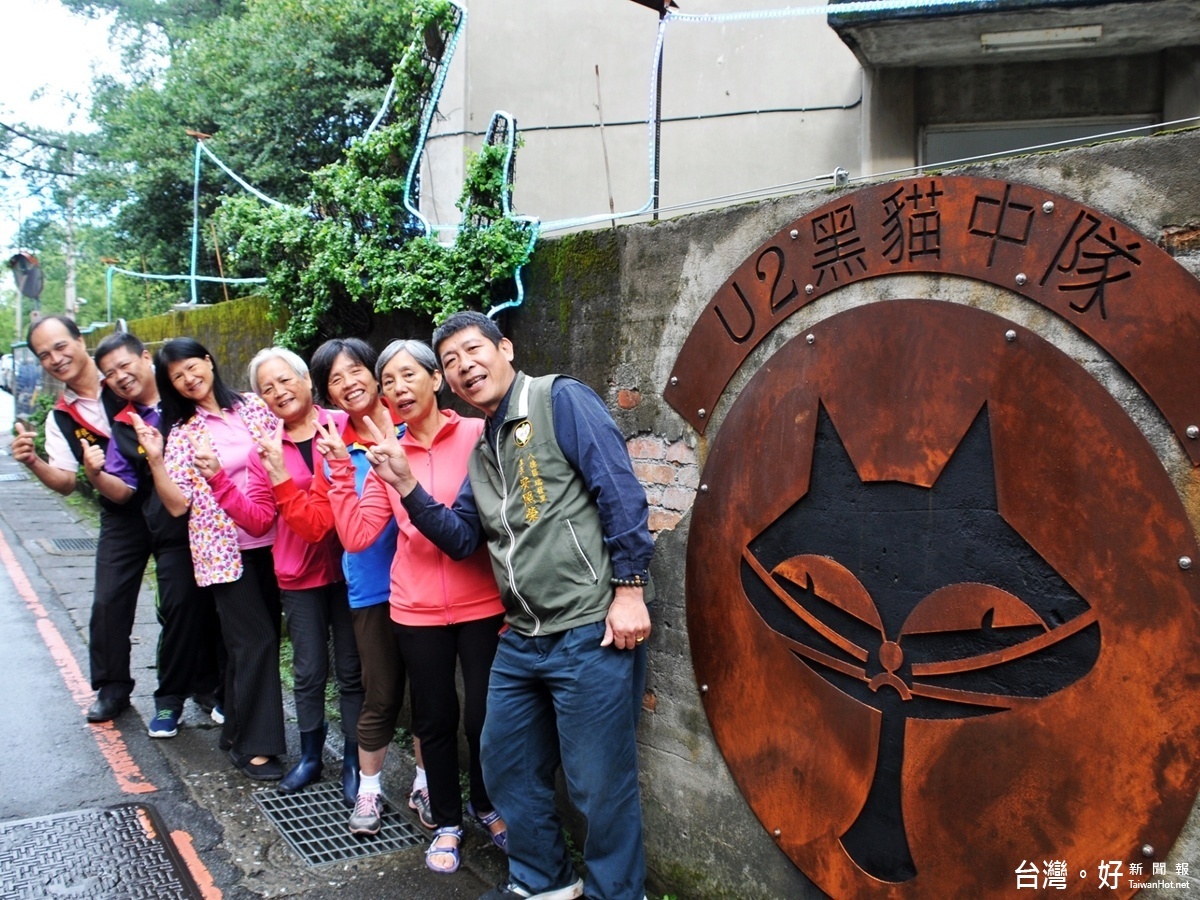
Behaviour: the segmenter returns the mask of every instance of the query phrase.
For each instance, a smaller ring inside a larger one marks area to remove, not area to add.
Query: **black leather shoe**
[[[98,696],[94,702],[87,711],[86,716],[87,721],[93,723],[105,722],[114,719],[131,704],[128,697],[110,697]]]
[[[258,764],[252,762],[253,756],[240,754],[231,749],[230,757],[235,767],[249,778],[262,781],[278,781],[284,776],[283,766],[275,756],[268,756],[265,762]]]

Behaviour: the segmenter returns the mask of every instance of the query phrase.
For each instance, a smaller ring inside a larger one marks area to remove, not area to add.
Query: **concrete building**
[[[432,222],[454,224],[466,153],[479,145],[494,110],[513,114],[524,144],[517,157],[514,206],[546,223],[645,209],[652,205],[654,156],[649,121],[660,107],[658,206],[665,215],[830,184],[840,167],[856,178],[1126,129],[1200,116],[1200,6],[1190,0],[1052,0],[999,0],[825,15],[819,3],[802,2],[786,17],[768,0],[685,0],[664,26],[660,92],[653,83],[659,24],[651,0],[521,0],[470,0],[466,30],[452,62],[423,165],[422,205]]]

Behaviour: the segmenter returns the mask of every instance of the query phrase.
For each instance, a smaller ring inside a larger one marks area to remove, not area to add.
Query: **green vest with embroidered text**
[[[555,438],[551,388],[558,375],[530,378],[517,372],[504,421],[496,424],[490,439],[486,429],[469,461],[469,474],[509,626],[523,635],[551,634],[603,620],[613,599],[612,566],[598,510],[581,477],[564,455]]]

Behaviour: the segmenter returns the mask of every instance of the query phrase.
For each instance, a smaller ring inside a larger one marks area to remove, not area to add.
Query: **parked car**
[[[14,370],[14,359],[12,353],[5,353],[0,358],[0,388],[10,393],[14,392],[15,377]]]

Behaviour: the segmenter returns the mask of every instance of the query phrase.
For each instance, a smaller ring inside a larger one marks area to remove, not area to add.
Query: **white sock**
[[[374,775],[360,774],[359,794],[381,794],[381,781],[382,771]]]
[[[414,791],[420,791],[427,790],[427,781],[425,769],[416,766],[412,789]]]

